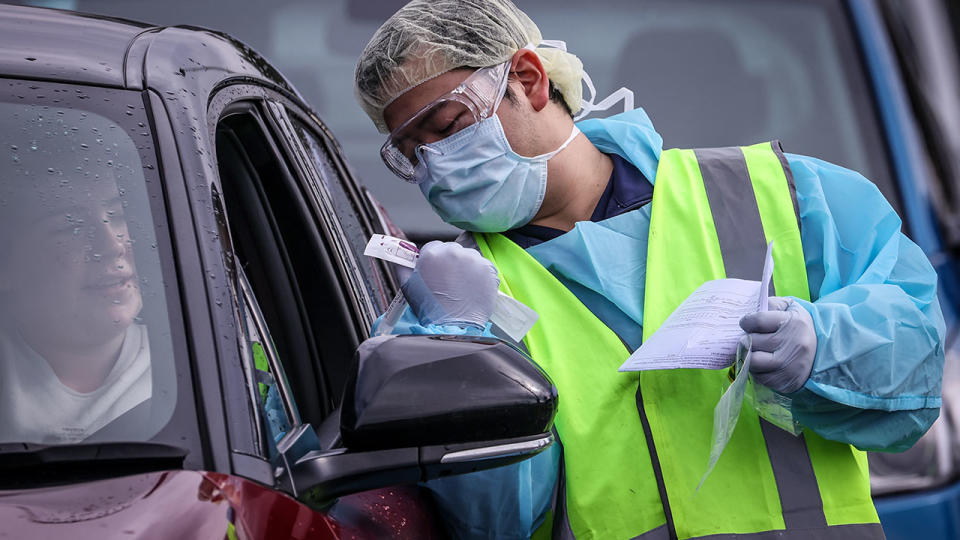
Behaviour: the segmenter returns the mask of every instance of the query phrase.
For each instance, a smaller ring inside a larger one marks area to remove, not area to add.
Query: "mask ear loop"
[[[591,78],[588,73],[584,70],[582,74],[582,81],[586,86],[589,93],[589,99],[581,99],[581,109],[574,117],[574,121],[578,121],[592,112],[599,112],[608,110],[622,100],[624,103],[624,113],[634,109],[634,96],[633,91],[623,86],[609,95],[598,103],[594,102],[596,98],[596,90]],[[540,45],[555,48],[567,52],[566,42],[559,40],[541,40]],[[524,48],[531,48],[533,45],[528,43]]]

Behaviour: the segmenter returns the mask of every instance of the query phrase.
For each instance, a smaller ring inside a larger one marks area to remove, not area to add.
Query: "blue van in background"
[[[914,201],[915,209],[902,216],[911,226],[911,233],[932,260],[940,277],[940,297],[949,328],[943,386],[943,405],[940,418],[927,435],[905,454],[871,454],[871,474],[876,506],[888,538],[960,538],[960,483],[957,478],[960,455],[960,375],[957,363],[957,255],[960,244],[960,56],[957,51],[960,40],[960,6],[949,0],[883,0],[876,2],[850,1],[884,119],[892,157],[902,163],[900,190]],[[878,11],[884,28],[877,28]]]
[[[924,250],[940,275],[940,301],[948,326],[942,414],[926,436],[909,451],[899,454],[870,454],[871,477],[876,504],[888,538],[960,538],[960,345],[957,338],[960,298],[960,63],[957,34],[960,8],[955,0],[599,0],[584,3],[549,0],[514,0],[539,25],[545,39],[562,39],[582,60],[601,97],[624,85],[635,92],[635,103],[647,111],[667,148],[729,146],[779,139],[787,152],[814,156],[857,170],[875,183],[902,217],[905,232]],[[352,84],[354,63],[371,35],[406,0],[279,0],[269,3],[247,0],[124,2],[116,0],[26,0],[10,2],[56,7],[170,24],[195,24],[228,32],[256,48],[289,78],[338,139],[354,173],[388,209],[395,221],[414,241],[453,237],[457,232],[434,215],[416,188],[398,180],[381,163],[378,150],[383,140],[354,101]]]

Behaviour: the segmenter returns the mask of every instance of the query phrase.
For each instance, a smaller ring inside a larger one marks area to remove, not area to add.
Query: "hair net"
[[[382,111],[394,100],[408,90],[426,81],[453,69],[464,67],[482,68],[499,64],[510,59],[514,53],[528,44],[542,45],[541,33],[531,19],[508,0],[413,0],[388,19],[375,33],[359,58],[355,74],[355,91],[358,101],[380,131],[388,132]],[[549,78],[561,94],[572,112],[576,113],[581,107],[583,67],[580,59],[564,50],[537,46],[535,50],[542,62]]]

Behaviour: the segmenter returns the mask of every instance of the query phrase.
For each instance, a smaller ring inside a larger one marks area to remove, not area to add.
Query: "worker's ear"
[[[527,49],[520,49],[512,59],[510,77],[519,81],[526,97],[535,111],[541,111],[549,102],[549,81],[544,67],[539,57],[534,51]]]

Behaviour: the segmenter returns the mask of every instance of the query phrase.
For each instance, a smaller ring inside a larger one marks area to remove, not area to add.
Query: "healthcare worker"
[[[544,41],[534,23],[507,0],[415,0],[398,11],[375,33],[359,59],[355,78],[357,99],[381,132],[389,135],[380,153],[388,167],[403,179],[417,185],[442,219],[469,232],[454,243],[428,243],[403,289],[411,308],[394,332],[487,334],[497,289],[532,307],[541,316],[521,344],[556,383],[561,399],[555,426],[561,446],[517,465],[429,483],[455,535],[464,537],[653,538],[883,538],[871,497],[865,451],[901,451],[911,446],[939,416],[944,326],[936,294],[936,275],[920,249],[900,232],[900,220],[873,184],[855,172],[816,159],[783,153],[777,142],[719,149],[667,150],[642,109],[574,124],[573,115],[603,109],[619,96],[597,103],[582,98],[583,65],[559,43]],[[707,280],[728,277],[758,279],[771,240],[775,265],[769,310],[742,318],[754,382],[791,399],[791,414],[805,430],[795,437],[744,406],[734,433],[710,477],[697,489],[710,453],[713,407],[730,382],[728,370],[682,369],[621,373],[616,369],[694,289]]]

